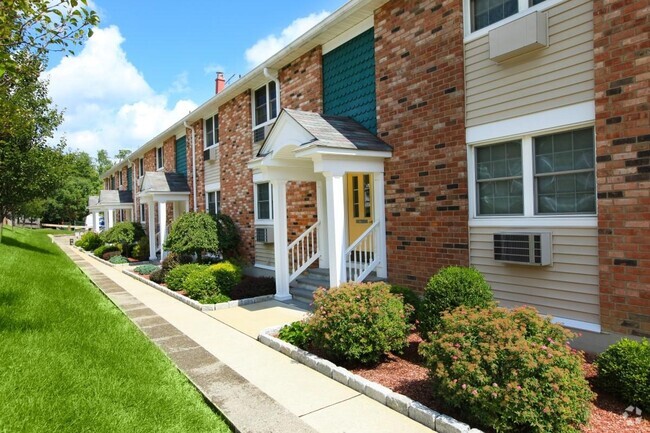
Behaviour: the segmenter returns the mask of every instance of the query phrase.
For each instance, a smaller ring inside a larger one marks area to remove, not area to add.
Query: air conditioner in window
[[[256,241],[259,242],[268,244],[270,243],[274,243],[274,234],[273,227],[264,227],[262,228],[256,228]]]
[[[551,232],[540,232],[536,233],[526,232],[513,232],[509,233],[493,233],[493,239],[494,261],[530,265],[547,266],[552,264],[551,249]]]
[[[217,153],[218,151],[217,147],[212,147],[212,148],[204,150],[204,161],[216,160],[218,155]]]
[[[254,143],[259,144],[260,144],[265,140],[273,125],[274,124],[268,124],[270,125],[261,126],[253,130],[253,139]]]

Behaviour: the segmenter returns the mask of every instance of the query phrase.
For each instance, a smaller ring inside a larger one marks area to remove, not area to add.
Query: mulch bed
[[[419,344],[422,340],[416,332],[409,336],[409,344],[402,355],[389,354],[380,364],[369,367],[348,367],[352,372],[372,381],[387,387],[394,391],[407,396],[435,410],[463,421],[462,413],[455,412],[446,408],[440,401],[436,401],[430,394],[428,384],[428,371],[422,364],[422,359],[417,352]],[[644,413],[642,418],[623,416],[628,405],[608,394],[595,389],[598,398],[592,403],[591,417],[588,425],[582,428],[582,433],[650,433],[650,414]],[[593,363],[594,355],[588,355],[584,367],[586,379],[593,385],[597,370]]]

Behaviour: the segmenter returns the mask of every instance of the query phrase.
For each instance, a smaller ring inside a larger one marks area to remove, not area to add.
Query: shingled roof
[[[133,197],[131,191],[105,190],[101,190],[100,193],[98,205],[104,206],[115,205],[122,205],[133,204]]]
[[[176,193],[181,193],[190,192],[187,182],[187,178],[185,176],[178,173],[152,172],[146,172],[141,182],[141,193],[163,193],[167,192]]]

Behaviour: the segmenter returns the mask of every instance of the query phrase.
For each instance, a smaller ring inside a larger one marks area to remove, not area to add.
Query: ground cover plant
[[[108,261],[113,264],[126,264],[128,263],[128,259],[125,257],[121,255],[116,255],[111,257],[110,257]]]
[[[228,427],[204,402],[201,396],[164,355],[108,300],[89,281],[43,232],[15,229],[5,231],[6,243],[0,244],[0,349],[0,431],[51,432],[228,432]]]
[[[139,274],[142,275],[149,275],[158,270],[161,269],[159,266],[148,264],[144,264],[146,265],[141,265],[134,268],[134,272]]]

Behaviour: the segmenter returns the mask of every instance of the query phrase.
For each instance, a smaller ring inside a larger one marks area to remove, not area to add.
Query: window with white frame
[[[519,12],[541,3],[546,0],[466,0],[466,5],[469,5],[471,29],[472,32],[484,28],[502,20]]]
[[[146,224],[146,211],[145,204],[141,203],[140,206],[140,220],[142,224]]]
[[[119,184],[121,187],[124,183],[123,182],[123,173],[121,169],[119,172]]]
[[[221,195],[219,190],[215,191],[207,192],[206,195],[207,209],[209,214],[216,215],[221,213]]]
[[[254,104],[254,126],[256,127],[276,118],[278,113],[278,105],[276,83],[272,81],[254,91],[253,106]]]
[[[255,187],[255,219],[258,221],[273,221],[272,190],[271,183],[267,182],[265,183],[258,183]]]
[[[476,208],[476,216],[522,215],[526,216],[543,215],[596,215],[595,151],[593,127],[533,136],[524,136],[519,140],[508,141],[474,147]]]
[[[205,120],[205,150],[219,144],[219,129],[218,114],[217,114]]]
[[[144,158],[140,158],[139,161],[139,167],[138,171],[139,177],[143,177],[144,175]]]
[[[156,164],[157,170],[159,170],[163,169],[164,165],[164,158],[163,147],[158,147],[156,150]]]

